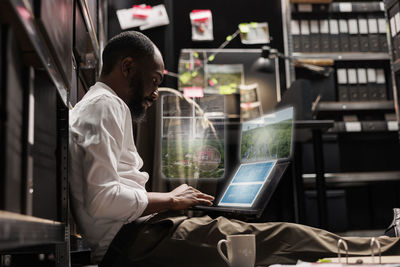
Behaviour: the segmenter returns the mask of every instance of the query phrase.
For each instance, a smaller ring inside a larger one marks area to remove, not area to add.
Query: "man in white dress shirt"
[[[182,185],[168,193],[152,193],[146,191],[145,184],[149,178],[149,174],[139,171],[144,163],[138,154],[133,140],[132,121],[138,122],[144,117],[146,109],[158,98],[158,88],[163,78],[164,66],[161,54],[154,44],[143,34],[131,31],[122,33],[109,41],[103,52],[103,67],[99,81],[92,87],[70,113],[70,180],[72,209],[76,223],[92,250],[93,261],[98,262],[103,261],[101,266],[220,266],[224,263],[217,253],[216,243],[228,234],[245,233],[254,233],[257,237],[257,264],[284,263],[294,263],[297,259],[314,260],[323,257],[335,255],[338,236],[325,231],[293,224],[276,223],[250,224],[221,217],[214,220],[207,216],[196,218],[188,218],[184,216],[172,216],[162,211],[173,210],[183,210],[195,205],[211,205],[214,198],[186,185]],[[363,255],[369,252],[369,239],[348,238],[348,244],[361,248],[353,253]],[[390,253],[399,253],[399,241],[388,238],[380,238],[382,251]],[[144,223],[136,223],[141,217]]]

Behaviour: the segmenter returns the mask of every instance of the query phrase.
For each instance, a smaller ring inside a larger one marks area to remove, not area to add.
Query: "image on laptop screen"
[[[286,159],[291,156],[293,127],[293,106],[261,117],[256,119],[245,122],[242,124],[241,155],[241,162],[254,162],[273,159]]]
[[[276,162],[276,159],[271,161],[254,163],[250,163],[242,164],[237,171],[223,195],[218,205],[219,206],[246,207],[251,207],[257,198],[263,186],[267,180]]]

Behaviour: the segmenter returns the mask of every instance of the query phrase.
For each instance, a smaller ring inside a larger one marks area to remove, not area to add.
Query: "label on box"
[[[304,35],[308,35],[310,34],[308,21],[306,20],[301,20],[301,34]]]
[[[299,22],[296,20],[292,20],[291,23],[291,31],[293,35],[300,35],[300,31]]]
[[[350,3],[339,3],[339,8],[340,12],[352,12],[352,4]]]
[[[345,128],[347,132],[361,132],[362,128],[361,127],[361,123],[359,122],[345,122]]]
[[[384,70],[382,69],[377,69],[376,72],[377,83],[380,84],[385,84],[386,80],[385,82],[385,77]]]
[[[353,84],[357,84],[357,76],[356,69],[349,69],[347,70],[348,74],[348,83]]]
[[[330,29],[330,33],[335,35],[338,34],[339,34],[339,32],[338,21],[333,19],[331,19],[330,21],[329,19]]]
[[[346,69],[337,69],[337,73],[338,83],[341,84],[347,84],[347,78]]]
[[[368,68],[367,71],[367,75],[368,83],[376,83],[376,70],[372,68]]]
[[[390,17],[390,30],[392,38],[394,38],[395,37],[397,33],[395,19],[393,16],[391,19]]]
[[[397,13],[395,16],[396,29],[396,33],[399,33],[400,31],[400,13]]]
[[[379,19],[378,20],[378,25],[379,33],[386,34],[386,20],[382,18],[381,18]]]
[[[328,20],[321,20],[320,23],[320,33],[325,34],[329,34],[329,25]]]
[[[397,131],[399,130],[399,126],[397,121],[387,121],[387,127],[389,131]]]
[[[319,28],[318,21],[316,20],[311,20],[310,23],[310,27],[311,33],[316,34],[320,33],[319,32]]]
[[[362,68],[358,68],[357,70],[358,78],[358,82],[362,84],[368,83],[367,82],[367,80],[366,69]]]
[[[346,20],[342,19],[340,20],[339,21],[339,29],[341,33],[348,33],[348,25]]]
[[[368,24],[366,19],[360,19],[358,20],[359,24],[359,30],[360,34],[368,34]]]
[[[357,20],[355,19],[350,19],[349,21],[348,19],[349,29],[349,33],[352,34],[358,34],[358,27]]]
[[[368,27],[369,33],[375,34],[378,33],[378,29],[377,20],[375,19],[368,19]]]

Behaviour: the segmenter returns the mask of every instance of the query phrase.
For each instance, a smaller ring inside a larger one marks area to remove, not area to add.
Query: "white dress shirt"
[[[81,233],[88,243],[92,250],[92,260],[96,262],[100,261],[106,252],[110,243],[122,226],[139,218],[147,206],[148,202],[145,185],[149,177],[147,173],[138,171],[144,165],[133,142],[132,123],[130,111],[126,104],[120,99],[112,89],[103,83],[97,82],[76,105],[70,112],[70,185],[72,208],[75,220]]]

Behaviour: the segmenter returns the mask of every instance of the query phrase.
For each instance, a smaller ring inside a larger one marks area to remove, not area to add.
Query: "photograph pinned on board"
[[[190,13],[190,17],[192,28],[192,41],[211,41],[214,39],[213,36],[213,28],[212,15],[211,10],[194,10]]]
[[[135,5],[131,8],[125,9],[121,9],[116,11],[117,16],[121,29],[124,30],[132,28],[140,27],[140,30],[144,30],[160,26],[169,25],[169,20],[168,15],[164,5],[162,4],[151,7],[151,6],[143,4],[144,5]]]
[[[240,31],[241,42],[244,44],[268,44],[270,43],[270,39],[268,23],[266,22],[252,22],[250,23],[241,23],[238,27]]]

